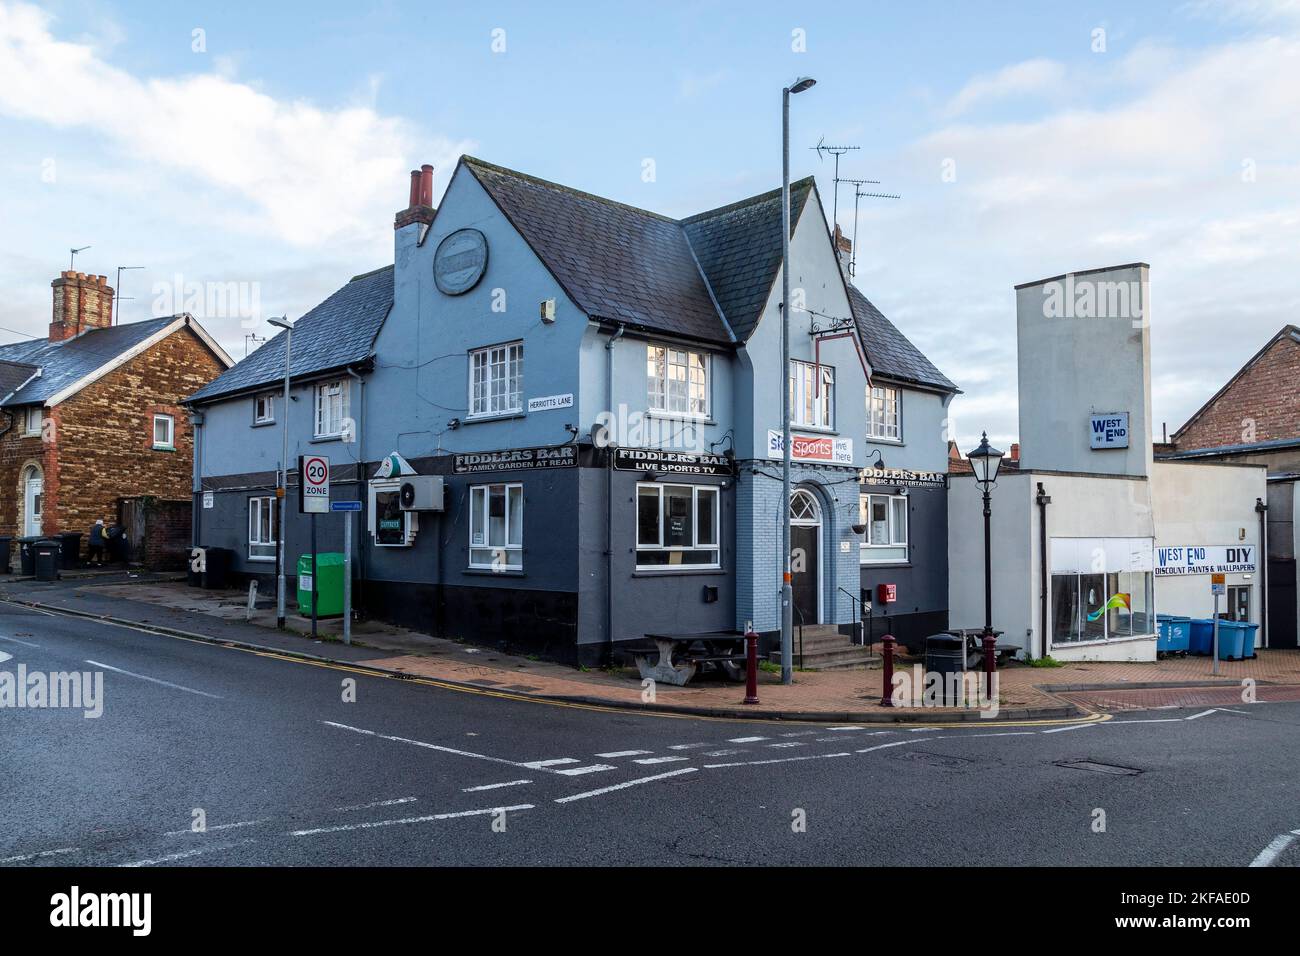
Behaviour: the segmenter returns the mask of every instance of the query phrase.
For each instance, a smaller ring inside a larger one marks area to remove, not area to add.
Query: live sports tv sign
[[[791,456],[793,460],[847,466],[853,466],[853,443],[851,439],[820,435],[802,435],[792,432],[792,443]],[[769,429],[767,453],[770,459],[783,459],[784,454],[783,434],[779,431]]]

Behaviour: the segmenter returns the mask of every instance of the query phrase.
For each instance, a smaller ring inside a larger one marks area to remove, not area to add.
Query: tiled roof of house
[[[923,354],[853,285],[848,284],[850,301],[856,323],[874,373],[903,382],[909,382],[953,392],[961,391]]]
[[[41,375],[21,388],[5,402],[6,407],[43,402],[64,389],[91,374],[175,321],[176,315],[87,331],[77,337],[58,341],[50,341],[44,338],[0,345],[0,362],[40,367]],[[0,397],[8,393],[0,390]]]
[[[37,366],[17,362],[0,360],[0,400],[2,400],[24,383],[38,370]]]
[[[709,282],[723,314],[739,340],[747,339],[757,324],[778,272],[781,260],[781,190],[777,189],[727,206],[684,219],[683,226],[702,270]],[[791,184],[791,225],[797,223],[813,187],[813,179],[809,177]]]
[[[393,266],[388,266],[354,278],[295,322],[290,367],[291,377],[299,378],[361,362],[370,355],[375,338],[393,303]],[[200,402],[281,382],[284,376],[284,343],[280,342],[283,331],[186,400]]]

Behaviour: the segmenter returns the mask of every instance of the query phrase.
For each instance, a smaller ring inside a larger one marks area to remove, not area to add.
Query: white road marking
[[[653,752],[648,750],[627,750],[623,751],[599,753],[593,755],[599,758],[608,759],[647,755]]]
[[[795,741],[788,741],[784,742],[780,742],[767,744],[768,747],[777,748],[789,748],[802,746],[806,746],[805,742]]]
[[[431,822],[450,819],[493,814],[500,812],[513,812],[533,809],[535,805],[527,804],[504,807],[497,807],[428,815],[422,816],[374,821],[295,831],[290,831],[288,835],[297,837],[339,832],[343,832],[397,825]]]
[[[1189,721],[1213,714],[1216,709],[1212,708],[1211,709],[1183,718]]]
[[[864,729],[860,726],[854,725],[848,726],[838,726],[826,728],[827,730],[834,731],[854,731]]]
[[[1033,731],[1023,731],[1021,732],[999,732],[975,734],[967,734],[953,735],[962,738],[979,738],[992,737],[1015,736],[1034,735]]]
[[[1222,708],[1215,708],[1222,712],[1224,712],[1242,715],[1249,715],[1249,712],[1245,711],[1228,708]]]
[[[745,752],[742,749],[723,749],[721,750],[705,752],[702,756],[711,757],[727,756]]]
[[[0,651],[0,663],[2,663],[12,659],[14,656],[3,651]]]
[[[614,765],[606,764],[594,764],[591,765],[565,769],[557,771],[559,774],[569,776],[576,776],[617,769]]]
[[[697,767],[689,767],[647,777],[639,778],[614,785],[561,798],[557,798],[554,802],[561,804],[602,795],[634,786],[698,771]]]
[[[76,847],[70,847],[50,850],[40,851],[28,854],[8,857],[0,859],[0,865],[19,862],[24,862],[36,859],[76,852],[80,849]]]
[[[810,736],[820,731],[812,730],[802,730],[804,731],[788,732],[780,735],[787,738],[806,736]]]
[[[1079,724],[1068,726],[1052,728],[1040,731],[1040,733],[1046,734],[1057,733],[1098,726],[1094,722],[1092,724]]]
[[[907,740],[903,740],[877,745],[872,747],[861,749],[854,752],[858,753],[867,753],[879,750],[915,743],[917,741]]]
[[[475,792],[529,784],[533,781],[526,779],[521,779],[506,782],[476,786],[462,789],[462,792]]]
[[[372,808],[404,804],[417,801],[417,797],[404,797],[357,805],[345,806],[333,808],[333,812],[347,812]]]
[[[170,688],[179,690],[200,696],[218,700],[224,699],[218,695],[136,673],[87,659],[85,662],[99,668]]]
[[[1300,834],[1300,830],[1295,830],[1277,837],[1250,863],[1248,867],[1269,867],[1287,848]]]
[[[761,736],[752,736],[748,737],[734,738],[728,740],[729,743],[750,743],[768,739],[767,737]]]
[[[131,868],[158,865],[209,853],[219,852],[238,846],[250,844],[257,841],[251,839],[247,839],[233,843],[209,847],[201,847],[187,851],[170,854],[157,858],[137,861],[119,865],[127,868]]]
[[[687,760],[688,758],[680,756],[667,756],[663,757],[658,757],[638,759],[634,760],[634,763],[642,765],[652,765],[673,762],[678,762]]]
[[[530,766],[518,763],[514,761],[466,751],[393,735],[385,735],[374,731],[330,721],[320,721],[325,725],[389,741],[407,744],[450,754],[484,760],[491,762],[504,764],[515,767]]]
[[[706,743],[691,743],[687,744],[670,745],[667,749],[674,750],[686,750],[704,747],[710,745]]]
[[[245,821],[206,827],[206,829],[201,831],[195,831],[187,828],[187,829],[166,832],[164,836],[172,836],[196,833],[200,834],[220,831],[254,825],[265,822],[261,820],[254,820],[252,821]]]
[[[41,645],[34,643],[25,641],[9,636],[0,635],[0,639],[32,648],[40,649]]]
[[[521,763],[520,765],[529,769],[540,770],[555,766],[559,766],[580,763],[576,758],[556,758],[551,759]]]
[[[834,758],[852,756],[847,752],[813,755],[785,758],[775,758],[760,760],[704,765],[706,769],[713,769],[742,766],[752,766]]]
[[[1183,722],[1184,718],[1158,718],[1154,719],[1111,720],[1107,722],[1107,725],[1156,723],[1177,722]]]

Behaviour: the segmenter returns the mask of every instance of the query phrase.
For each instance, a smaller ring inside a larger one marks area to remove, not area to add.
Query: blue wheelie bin
[[[1190,641],[1191,618],[1175,615],[1157,615],[1158,642],[1157,647],[1158,653],[1166,655],[1171,654],[1185,654],[1189,651]]]
[[[1246,622],[1238,622],[1239,626],[1242,630],[1243,637],[1242,650],[1242,659],[1252,658],[1256,656],[1256,638],[1259,625],[1254,623]]]
[[[1226,620],[1219,620],[1219,639],[1218,656],[1219,660],[1238,660],[1242,657],[1243,629],[1237,622]]]
[[[1192,655],[1207,656],[1212,653],[1213,646],[1213,621],[1208,619],[1190,619],[1190,637],[1189,650]]]

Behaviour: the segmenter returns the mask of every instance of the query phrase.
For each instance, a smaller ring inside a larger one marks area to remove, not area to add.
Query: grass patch
[[[1038,668],[1057,668],[1065,666],[1063,662],[1059,661],[1049,655],[1042,657],[1024,661],[1028,666]]]

